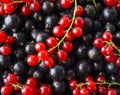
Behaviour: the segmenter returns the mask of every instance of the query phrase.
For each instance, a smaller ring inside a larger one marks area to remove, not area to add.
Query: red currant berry
[[[65,50],[67,52],[71,52],[73,49],[73,44],[70,42],[66,41],[62,43],[62,47],[64,51]]]
[[[115,6],[117,4],[117,0],[104,0],[105,4],[110,7]]]
[[[26,84],[26,85],[23,86],[21,90],[22,95],[34,95],[35,89],[32,87]]]
[[[72,0],[60,0],[60,4],[62,8],[67,8],[71,7],[72,4]]]
[[[14,41],[14,37],[12,36],[7,36],[7,40],[6,38],[5,43],[10,44],[12,44]]]
[[[83,28],[84,26],[84,21],[82,17],[76,17],[74,21],[74,25],[73,23],[74,27],[79,27]]]
[[[97,88],[96,87],[96,83],[93,81],[88,81],[87,84],[87,88],[88,88],[90,92],[95,92]]]
[[[5,4],[4,5],[4,9],[6,13],[10,13],[10,14],[14,12],[14,5],[11,3],[7,3]]]
[[[80,89],[79,88],[75,88],[74,90],[73,88],[72,95],[82,95],[80,93]]]
[[[80,37],[83,33],[83,32],[82,28],[78,27],[74,27],[72,30],[73,36],[76,37]]]
[[[33,12],[31,11],[29,6],[22,6],[21,11],[22,15],[27,16],[28,16]]]
[[[93,45],[97,48],[102,48],[104,46],[104,42],[103,41],[101,38],[96,38],[94,41]]]
[[[69,81],[69,84],[70,88],[75,89],[77,84],[78,84],[77,80],[73,79]]]
[[[82,87],[80,90],[80,95],[89,95],[89,91],[86,87]]]
[[[9,85],[5,85],[1,87],[1,91],[0,89],[2,95],[11,95],[13,88],[13,87]]]
[[[54,66],[54,59],[52,57],[48,57],[45,61],[44,59],[44,63],[46,67],[50,67]]]
[[[106,48],[107,55],[108,54],[110,53],[113,52],[114,49],[112,45],[108,45]]]
[[[46,49],[46,44],[43,42],[39,42],[35,43],[35,46],[34,47],[37,52],[39,52]]]
[[[17,75],[13,73],[12,73],[8,74],[8,76],[6,78],[7,83],[16,83],[18,80]]]
[[[84,8],[82,6],[78,5],[77,8],[74,8],[77,16],[81,16],[84,12]]]
[[[107,46],[103,46],[100,50],[100,53],[103,55],[107,55],[108,52],[106,50]]]
[[[92,81],[94,80],[93,76],[89,75],[90,76],[85,76],[85,82]]]
[[[60,50],[57,52],[57,56],[60,61],[65,61],[68,57],[68,56],[67,52],[63,50]]]
[[[75,38],[74,37],[71,31],[69,31],[68,34],[65,39],[67,40],[65,41],[71,41]]]
[[[117,67],[120,67],[120,57],[118,57],[115,63]]]
[[[32,87],[35,88],[36,87],[38,82],[36,78],[30,77],[32,78],[28,78],[26,82],[26,84],[27,84]]]
[[[43,84],[42,85],[41,84],[39,88],[40,92],[40,95],[51,95],[52,91],[51,86],[47,84]]]
[[[32,54],[28,56],[27,59],[27,64],[30,66],[36,66],[39,62],[38,56],[34,54]]]
[[[43,50],[38,53],[38,57],[43,60],[46,60],[49,56],[49,54],[47,50]]]
[[[105,55],[105,60],[108,62],[116,62],[117,57],[116,56],[114,52],[109,53],[111,54]]]
[[[120,12],[120,3],[118,1],[118,3],[115,7],[118,12]]]
[[[109,41],[112,40],[112,34],[109,32],[104,32],[102,35],[102,39],[105,41]]]
[[[69,17],[65,16],[64,16],[60,19],[59,23],[60,27],[65,28],[69,27],[71,22]]]
[[[40,11],[41,7],[41,4],[38,2],[34,2],[30,4],[31,11],[32,9],[35,13],[36,12]]]
[[[4,45],[0,47],[0,51],[2,54],[7,56],[8,55],[11,53],[11,47],[8,45]]]
[[[54,36],[58,37],[62,37],[65,33],[63,28],[62,28],[58,25],[54,27],[52,31],[52,32],[54,35]]]
[[[111,88],[109,89],[108,90],[107,95],[117,95],[117,91],[116,93],[115,89]]]
[[[101,95],[107,95],[107,89],[104,85],[100,85],[99,87],[98,85],[98,93]]]
[[[46,39],[47,44],[49,47],[53,47],[57,45],[58,42],[56,38],[52,36]]]
[[[4,16],[6,14],[4,8],[4,6],[2,4],[0,7],[0,15]]]
[[[7,38],[7,36],[5,32],[4,31],[0,31],[0,43],[5,42],[5,41]]]
[[[105,76],[101,75],[100,75],[96,77],[96,82],[101,82],[106,81],[106,80]]]

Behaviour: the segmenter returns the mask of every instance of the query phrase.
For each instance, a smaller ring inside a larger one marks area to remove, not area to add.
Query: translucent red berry
[[[60,0],[60,4],[62,8],[69,8],[72,4],[72,0]]]
[[[110,7],[115,6],[117,4],[117,0],[104,0],[105,4]]]
[[[82,28],[78,27],[74,27],[72,30],[73,36],[76,37],[80,37],[83,33],[83,32]]]
[[[104,32],[102,35],[102,39],[105,41],[109,41],[112,40],[112,34],[109,32]]]
[[[96,85],[97,84],[93,81],[88,81],[87,84],[87,88],[88,88],[90,92],[95,92],[97,88]]]
[[[27,84],[32,87],[35,88],[37,85],[38,84],[38,80],[35,78],[31,77],[27,79],[26,84]]]
[[[43,60],[46,60],[49,56],[49,54],[47,50],[43,50],[38,53],[38,57]]]
[[[0,91],[2,95],[10,95],[12,93],[13,87],[9,85],[5,85],[1,87]]]
[[[10,13],[10,14],[14,12],[14,5],[11,3],[7,3],[5,4],[4,5],[4,9],[6,13]]]
[[[31,11],[32,9],[35,13],[36,12],[40,11],[41,7],[41,4],[38,2],[34,2],[30,4]]]
[[[8,74],[8,76],[6,78],[7,83],[16,83],[18,80],[17,75],[13,73],[12,73]]]
[[[67,52],[63,50],[60,50],[57,52],[57,56],[60,61],[65,61],[68,57],[68,56]]]
[[[35,46],[34,47],[37,52],[39,52],[46,49],[46,44],[43,42],[39,42],[35,43]]]
[[[27,58],[27,64],[30,66],[36,66],[37,65],[39,61],[38,56],[34,54],[30,54]]]
[[[6,38],[7,40],[7,35],[4,31],[0,31],[0,43],[5,42]]]
[[[104,45],[104,43],[102,39],[100,38],[96,38],[93,43],[93,45],[97,48],[102,48]]]
[[[11,47],[8,45],[4,45],[0,47],[0,50],[1,54],[5,55],[6,56],[10,54],[11,54]]]
[[[50,67],[54,66],[55,62],[54,64],[54,59],[53,58],[49,56],[45,61],[44,59],[44,63],[46,67]]]
[[[78,83],[77,80],[73,79],[72,78],[69,82],[69,84],[70,88],[75,89],[75,88],[78,89],[76,88]]]
[[[76,17],[74,21],[74,25],[73,23],[74,27],[79,27],[83,28],[84,26],[84,21],[82,17]]]

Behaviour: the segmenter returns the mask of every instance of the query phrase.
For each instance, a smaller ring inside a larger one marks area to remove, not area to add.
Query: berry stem
[[[57,45],[49,49],[48,52],[50,52],[56,48],[58,47],[58,51],[60,46],[61,45],[65,38],[68,34],[73,25],[76,15],[76,12],[74,8],[74,10],[72,20],[72,21],[69,27],[66,31],[65,35],[63,37],[58,43]],[[75,4],[75,8],[77,8],[77,0],[74,0]]]
[[[11,84],[11,86],[17,89],[21,89],[23,85],[18,83],[14,84]]]
[[[97,5],[95,0],[92,0],[93,3],[96,8],[97,8]]]
[[[114,81],[109,82],[105,81],[101,81],[103,82],[96,82],[96,85],[108,85],[108,89],[109,88],[113,85],[117,85],[120,86],[120,83],[118,83]],[[78,87],[82,88],[80,87],[87,85],[89,83],[87,82],[83,83],[81,83],[76,85],[78,89]]]

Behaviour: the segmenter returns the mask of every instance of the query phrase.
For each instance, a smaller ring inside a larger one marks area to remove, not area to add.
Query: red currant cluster
[[[1,94],[4,95],[9,95],[14,91],[18,91],[16,92],[21,91],[22,95],[45,95],[46,92],[48,94],[46,95],[51,95],[52,89],[51,91],[51,86],[47,84],[41,84],[38,88],[38,80],[37,79],[32,77],[28,78],[27,79],[25,85],[22,85],[19,81],[16,74],[12,73],[8,74],[8,75],[4,80],[4,84],[1,88]]]
[[[116,6],[115,7],[119,12],[120,10],[120,1],[118,0],[104,0],[105,4],[110,7]]]
[[[79,5],[78,7],[77,4],[76,0],[75,1],[75,6],[73,14],[73,16],[72,20],[67,16],[60,17],[62,18],[59,20],[59,24],[53,27],[52,32],[53,36],[48,37],[46,40],[46,42],[39,42],[35,43],[35,49],[38,53],[38,55],[33,55],[33,54],[28,56],[27,59],[27,61],[28,65],[32,66],[36,66],[39,62],[41,60],[43,60],[45,64],[46,67],[52,67],[54,64],[54,59],[50,56],[51,52],[53,55],[53,53],[57,55],[57,58],[61,61],[65,61],[68,57],[68,53],[72,51],[73,47],[72,40],[76,37],[80,37],[82,35],[83,31],[82,29],[84,25],[84,21],[82,17],[80,17],[83,13],[83,7]],[[67,8],[71,6],[67,2],[67,6],[66,4],[61,4],[62,7]],[[58,48],[58,51],[55,49]]]
[[[15,41],[14,40],[13,36],[7,36],[7,34],[3,31],[1,29],[0,33],[0,37],[1,35],[0,40],[0,44],[1,44],[0,48],[0,52],[1,54],[6,56],[10,54],[11,53],[11,49],[10,44],[11,44]]]
[[[100,48],[100,51],[103,56],[104,56],[106,61],[108,62],[112,62],[116,64],[116,66],[120,67],[120,59],[119,54],[120,56],[120,50],[112,41],[112,35],[110,31],[106,31],[102,34],[102,38],[97,38],[93,41],[95,42],[93,43],[96,48]],[[116,53],[117,51],[117,55]]]
[[[15,9],[17,8],[19,4],[23,3],[25,4],[21,7],[21,11],[22,15],[27,16],[28,16],[33,12],[38,12],[41,8],[41,3],[37,0],[1,0],[0,5],[0,15],[3,15],[10,14],[14,13]]]
[[[114,88],[113,88],[110,86],[116,85],[120,86],[120,84],[116,82],[106,82],[106,78],[102,75],[99,75],[94,82],[94,78],[91,76],[86,76],[85,78],[85,82],[82,82],[78,83],[78,81],[74,79],[70,80],[69,83],[70,88],[73,89],[73,95],[89,95],[89,93],[97,92],[99,92],[94,95],[100,94],[98,95],[117,95],[117,94]]]

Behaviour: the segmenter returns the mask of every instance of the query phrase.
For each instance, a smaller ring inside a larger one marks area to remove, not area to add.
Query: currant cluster
[[[71,89],[73,89],[72,95],[89,95],[91,93],[95,93],[95,95],[99,95],[97,94],[102,95],[117,95],[116,90],[112,87],[110,86],[116,85],[120,86],[120,84],[116,82],[113,82],[109,83],[111,82],[106,82],[106,80],[105,76],[101,75],[100,75],[96,77],[96,79],[93,78],[93,76],[86,76],[84,80],[86,81],[84,82],[80,82],[80,84],[77,80],[73,79],[69,81],[69,85]]]
[[[19,7],[21,3],[22,5],[21,9],[19,9],[20,11],[18,12],[21,12],[24,16],[28,16],[33,12],[38,12],[41,8],[41,3],[37,0],[1,0],[0,3],[0,15],[4,15],[3,16],[5,15],[15,13],[13,12],[17,9],[18,5]]]
[[[119,0],[0,0],[0,58],[0,95],[120,95],[120,48],[120,4]]]
[[[116,64],[116,66],[120,67],[120,63],[119,52],[119,47],[118,49],[116,45],[115,47],[115,45],[112,41],[112,34],[109,32],[105,32],[102,34],[102,38],[96,38],[94,41],[94,46],[101,49],[100,50],[100,51],[102,55],[104,55],[106,61],[108,62],[112,62]],[[116,50],[118,53],[119,54],[116,54]]]

